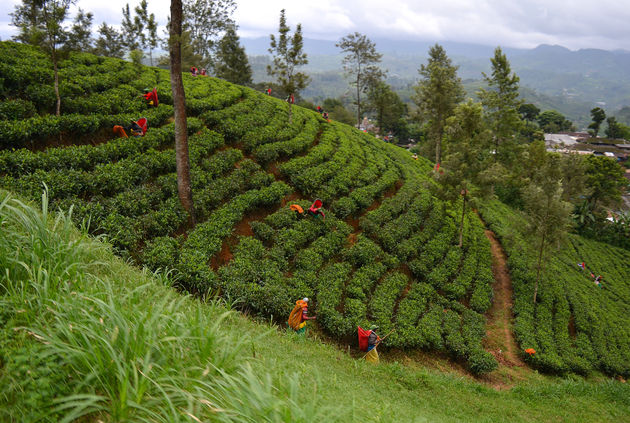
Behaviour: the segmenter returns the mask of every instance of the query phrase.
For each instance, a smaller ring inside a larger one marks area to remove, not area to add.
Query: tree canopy
[[[183,5],[183,32],[189,33],[193,54],[202,58],[202,62],[197,65],[209,68],[213,67],[214,61],[214,55],[219,35],[230,26],[235,24],[232,18],[236,5],[234,0],[186,0]]]
[[[519,77],[512,70],[509,62],[500,47],[496,47],[493,59],[491,58],[492,71],[490,75],[483,73],[484,80],[487,84],[488,88],[481,89],[478,93],[485,110],[487,119],[494,133],[495,147],[495,157],[498,162],[508,164],[514,159],[514,146],[516,142],[516,136],[522,125],[522,121],[518,110],[523,102],[519,98]]]
[[[240,45],[239,38],[236,32],[236,27],[232,25],[227,28],[225,34],[218,44],[215,65],[215,72],[216,76],[224,79],[230,82],[242,85],[247,85],[252,83],[252,71],[247,58],[244,48]]]
[[[441,163],[441,145],[446,121],[454,112],[456,105],[463,100],[464,92],[461,80],[457,75],[458,67],[453,65],[442,46],[437,44],[430,48],[428,63],[421,65],[419,72],[421,79],[415,88],[416,94],[414,101],[418,105],[420,116],[429,125],[429,139],[435,147],[435,163]]]
[[[289,35],[290,29],[286,22],[286,18],[285,9],[282,8],[279,21],[279,33],[277,39],[274,34],[270,34],[270,48],[267,50],[273,55],[273,64],[267,66],[267,72],[270,76],[275,77],[277,82],[288,95],[298,95],[300,91],[308,85],[309,77],[304,73],[298,71],[298,68],[308,63],[307,54],[303,52],[303,40],[301,24],[297,24],[296,29],[293,35]],[[290,101],[289,106],[289,120],[292,121],[292,104]]]
[[[345,55],[342,61],[345,73],[352,78],[351,84],[355,86],[356,90],[357,124],[360,125],[362,119],[361,112],[362,107],[361,94],[367,92],[370,86],[383,79],[385,72],[376,65],[381,62],[382,54],[377,52],[375,44],[365,35],[355,32],[344,37],[336,44],[342,51]]]

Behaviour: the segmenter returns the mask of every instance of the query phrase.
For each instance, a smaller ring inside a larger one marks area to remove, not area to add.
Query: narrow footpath
[[[490,242],[493,259],[492,269],[495,281],[493,288],[494,295],[492,306],[486,314],[487,319],[486,336],[484,346],[497,360],[501,365],[511,367],[526,367],[518,354],[518,346],[513,334],[512,325],[512,299],[513,289],[507,265],[506,255],[500,243],[493,232],[486,228],[485,233]]]

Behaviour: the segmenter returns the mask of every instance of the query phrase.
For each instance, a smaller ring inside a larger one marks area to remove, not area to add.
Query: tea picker
[[[301,300],[297,300],[296,304],[290,314],[287,322],[288,326],[292,328],[298,335],[304,335],[306,328],[306,324],[308,320],[315,320],[317,316],[309,317],[308,314],[308,305],[309,299],[306,297]]]

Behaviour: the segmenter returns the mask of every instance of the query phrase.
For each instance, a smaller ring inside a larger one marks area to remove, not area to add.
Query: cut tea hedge
[[[316,112],[295,106],[291,125],[286,102],[213,78],[184,75],[187,105],[192,187],[198,223],[192,228],[178,200],[170,86],[167,70],[136,66],[120,60],[76,53],[60,63],[62,115],[51,116],[54,105],[51,63],[39,50],[9,42],[1,42],[0,53],[0,186],[37,201],[46,185],[54,207],[71,208],[76,222],[89,222],[90,232],[106,236],[122,255],[153,268],[175,268],[181,289],[196,293],[219,292],[249,310],[283,323],[297,298],[310,296],[319,327],[338,339],[356,343],[356,325],[378,324],[383,332],[396,329],[386,341],[385,346],[442,351],[467,364],[474,373],[485,373],[497,367],[494,358],[481,347],[485,332],[485,314],[492,301],[491,253],[480,219],[470,211],[465,217],[463,248],[457,248],[459,204],[449,205],[430,195],[430,163],[343,124],[325,121]],[[534,326],[526,304],[517,298],[517,334],[522,344],[542,349],[534,364],[550,369],[589,369],[588,359],[598,357],[596,367],[619,373],[627,372],[627,343],[609,340],[611,325],[625,320],[623,314],[582,316],[577,300],[570,295],[554,300],[538,314],[549,320],[547,326]],[[115,139],[110,126],[147,116],[150,128],[143,138]],[[303,217],[288,208],[294,202],[306,210],[315,198],[323,200],[326,219]],[[158,108],[149,108],[140,96],[143,89],[157,87],[161,102]],[[559,330],[572,316],[563,311],[569,304],[575,318],[576,340]],[[611,276],[611,287],[617,287],[624,275]],[[542,301],[553,298],[543,287]],[[614,294],[622,297],[629,293],[619,288]],[[591,293],[585,291],[580,299],[585,301]],[[613,345],[615,352],[601,352]],[[605,338],[607,347],[596,343]],[[590,332],[583,327],[598,327]]]

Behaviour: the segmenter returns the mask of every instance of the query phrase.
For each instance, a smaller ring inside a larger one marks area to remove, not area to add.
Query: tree
[[[480,104],[469,100],[468,102],[459,104],[455,109],[452,116],[445,121],[444,135],[445,141],[444,160],[441,173],[433,173],[434,177],[441,185],[441,190],[437,193],[442,199],[454,203],[462,198],[462,211],[459,232],[459,246],[463,246],[463,229],[467,203],[478,197],[484,197],[489,193],[486,189],[487,182],[484,178],[484,172],[490,159],[487,147],[490,136],[483,119],[483,110]]]
[[[121,34],[114,28],[103,22],[98,30],[99,36],[95,43],[94,53],[98,55],[111,57],[122,58],[124,55],[124,45]]]
[[[519,77],[513,73],[505,54],[503,54],[501,48],[497,47],[493,58],[491,58],[492,70],[491,76],[483,73],[484,80],[488,85],[488,89],[481,89],[478,93],[486,112],[486,117],[494,134],[495,154],[495,162],[503,162],[509,165],[514,157],[514,150],[509,148],[509,144],[514,144],[516,136],[522,124],[519,109],[522,103],[519,99]]]
[[[612,139],[622,139],[626,138],[630,139],[630,129],[629,127],[618,122],[614,116],[611,116],[606,119],[608,126],[605,132],[607,138]]]
[[[587,167],[586,160],[582,155],[576,154],[569,154],[567,155],[558,155],[560,161],[559,166],[562,177],[563,191],[563,200],[570,202],[576,206],[583,202],[583,198],[590,196],[591,191],[588,186],[586,173]]]
[[[406,112],[406,106],[401,100],[397,93],[394,92],[389,85],[381,80],[370,88],[367,95],[370,107],[376,114],[377,125],[379,126],[381,134],[392,132],[399,129],[399,123],[401,119]]]
[[[85,13],[80,7],[74,19],[73,24],[68,32],[67,40],[64,46],[65,49],[70,50],[87,52],[92,50],[92,43],[93,43],[91,26],[92,28],[93,15],[91,12]]]
[[[188,32],[183,31],[181,38],[181,65],[182,69],[188,69],[193,66],[197,66],[198,64],[202,62],[202,57],[198,55],[193,52],[190,36]],[[158,65],[168,67],[170,70],[170,56],[161,56],[158,61]],[[167,48],[169,48],[167,43]],[[168,38],[166,41],[168,42]]]
[[[533,104],[527,103],[520,106],[518,110],[522,117],[524,119],[529,122],[536,122],[541,110]]]
[[[538,123],[543,131],[547,133],[554,133],[562,131],[570,131],[575,129],[573,123],[567,119],[559,112],[555,110],[548,110],[543,112],[539,115],[537,119]]]
[[[150,64],[153,66],[152,55],[152,50],[157,47],[158,43],[157,30],[157,24],[153,13],[149,14],[148,11],[148,5],[146,0],[141,0],[140,5],[135,7],[134,27],[136,32],[137,38],[142,49],[149,49]]]
[[[375,48],[375,44],[368,39],[365,35],[355,32],[344,37],[336,44],[346,55],[343,60],[343,66],[347,75],[353,78],[352,84],[356,87],[357,125],[360,125],[362,119],[361,114],[361,93],[367,92],[370,86],[384,78],[385,73],[376,65],[381,62],[382,54],[378,53]]]
[[[537,295],[541,274],[543,260],[550,248],[563,238],[569,230],[571,223],[570,217],[573,206],[569,203],[562,200],[562,185],[560,181],[551,177],[545,179],[542,185],[530,182],[523,191],[523,196],[528,223],[527,232],[536,240],[537,257],[537,273],[533,299],[536,304]]]
[[[201,57],[202,61],[197,64],[208,68],[213,66],[213,55],[215,48],[218,35],[230,26],[235,24],[231,17],[236,7],[234,0],[187,0],[183,6],[183,31],[189,33],[191,40],[192,50],[194,54]]]
[[[620,165],[613,159],[608,157],[591,155],[586,158],[586,187],[592,191],[588,199],[592,210],[596,212],[604,207],[616,205],[620,203],[624,188],[628,186],[628,183],[624,176],[624,172]]]
[[[346,124],[353,125],[355,120],[353,113],[346,108],[341,100],[332,98],[326,98],[322,103],[323,110],[329,114],[329,118]]]
[[[20,5],[16,5],[14,12],[12,14],[12,25],[17,26],[20,30],[16,39],[21,40],[25,40],[30,43],[38,43],[50,56],[53,64],[54,76],[54,88],[56,99],[55,115],[60,116],[61,100],[59,92],[59,78],[58,69],[59,49],[67,39],[68,34],[63,25],[66,19],[69,7],[74,4],[75,0],[38,0],[34,1],[28,0]]]
[[[170,76],[172,91],[174,112],[175,128],[175,140],[176,160],[178,195],[183,207],[189,213],[191,225],[195,226],[195,215],[190,178],[190,166],[187,131],[185,96],[182,76],[181,59],[182,17],[182,4],[181,0],[171,0],[171,16],[169,28],[169,50],[171,65],[170,72]]]
[[[303,89],[307,86],[309,79],[305,73],[298,72],[297,68],[308,63],[307,56],[303,51],[303,41],[301,24],[297,24],[296,29],[293,36],[289,36],[290,28],[286,23],[285,9],[282,9],[280,14],[279,31],[278,39],[272,34],[270,36],[271,41],[269,50],[273,57],[273,65],[267,65],[267,73],[271,76],[276,78],[277,82],[289,96],[296,96]],[[292,102],[289,102],[289,122],[292,123]]]
[[[136,26],[134,22],[131,18],[130,8],[128,2],[125,7],[122,9],[123,19],[121,23],[121,30],[123,45],[130,51],[138,49],[140,46],[137,35],[138,33]]]
[[[27,44],[41,46],[43,42],[45,31],[44,19],[42,15],[38,0],[22,0],[22,3],[15,6],[14,12],[11,13],[12,21],[10,24],[18,28],[18,34],[12,37],[16,41]]]
[[[224,36],[219,42],[216,55],[215,72],[216,76],[236,84],[247,85],[252,83],[252,71],[247,58],[244,48],[240,45],[239,38],[236,32],[236,27],[230,24]]]
[[[419,108],[420,115],[424,121],[428,122],[428,138],[435,147],[435,157],[436,163],[440,163],[442,158],[441,144],[446,120],[452,115],[457,104],[463,100],[464,92],[461,81],[457,74],[458,67],[453,65],[442,46],[437,44],[429,49],[429,57],[427,65],[421,65],[419,72],[421,79],[415,88],[416,94],[414,100]]]
[[[601,124],[605,120],[606,116],[605,111],[599,107],[595,107],[590,112],[592,119],[592,123],[587,127],[592,130],[591,133],[592,137],[597,137]]]

